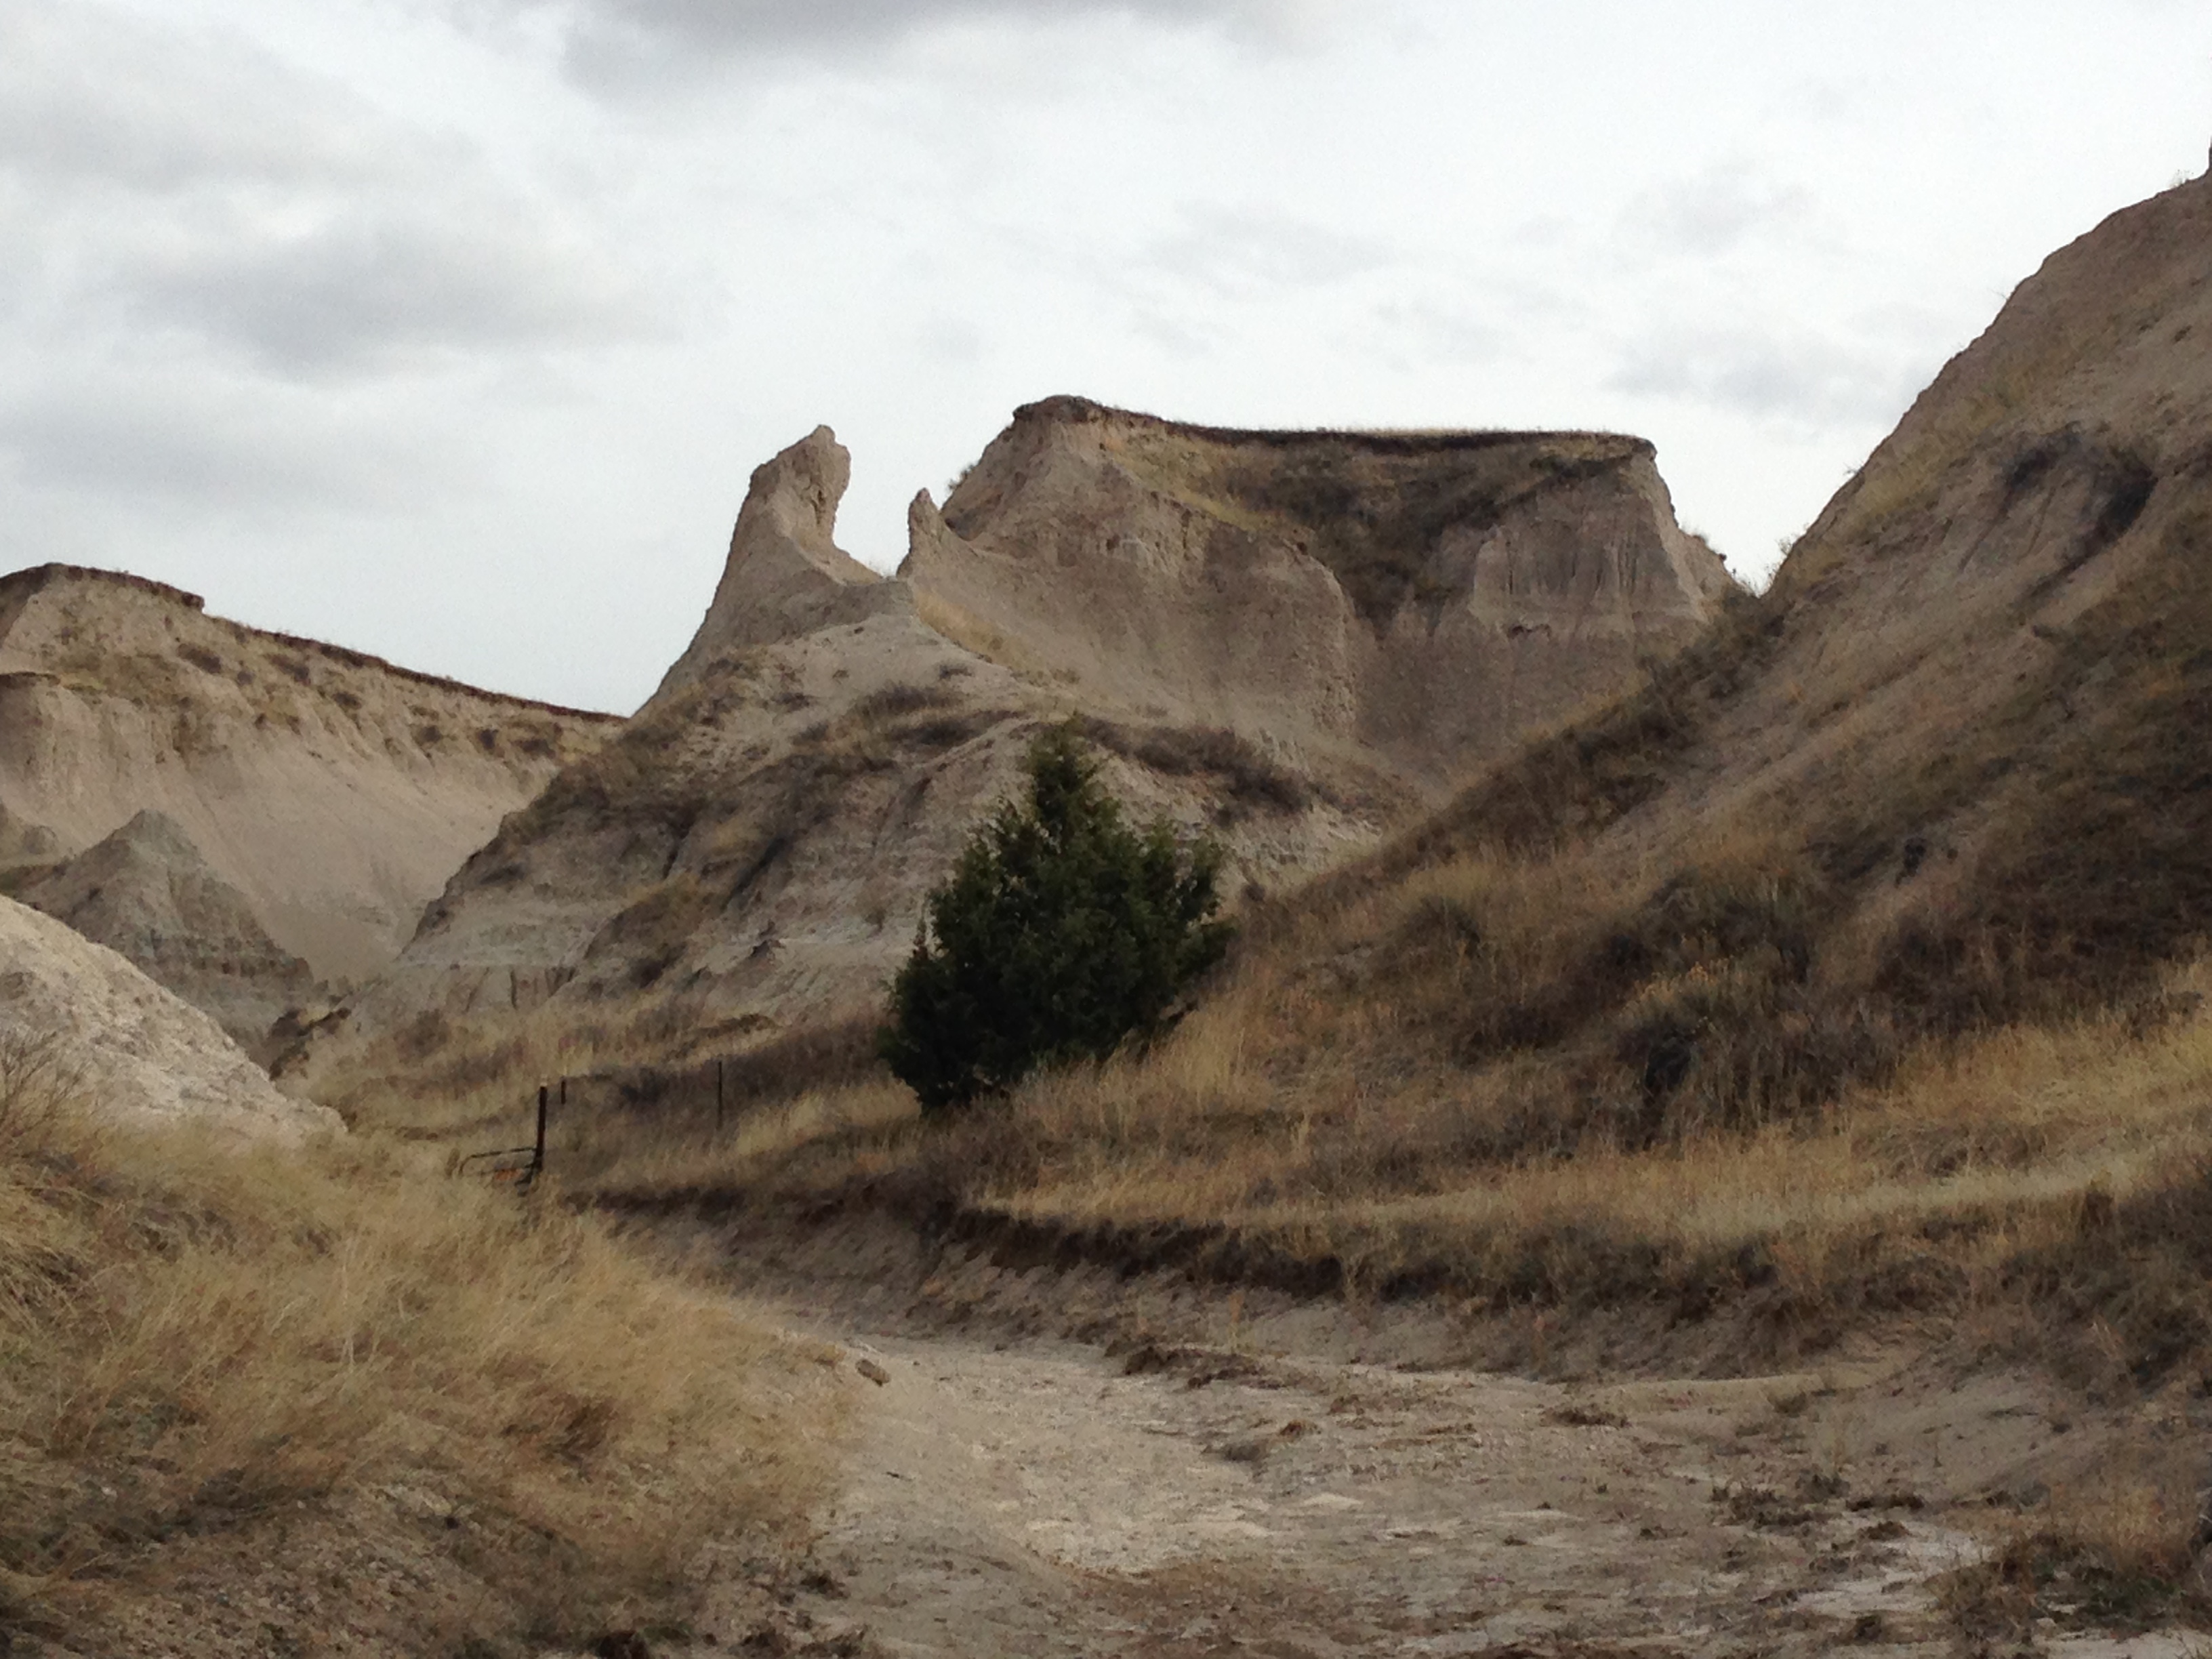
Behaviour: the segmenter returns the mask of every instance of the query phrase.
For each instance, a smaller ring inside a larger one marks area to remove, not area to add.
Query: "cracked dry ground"
[[[1978,1554],[1972,1534],[2008,1480],[2024,1484],[2069,1421],[2057,1398],[2015,1376],[1956,1381],[1877,1356],[1818,1376],[1569,1387],[1476,1372],[1403,1372],[1375,1366],[1146,1348],[1116,1357],[1072,1344],[952,1335],[848,1339],[843,1370],[858,1398],[849,1481],[825,1522],[800,1619],[842,1633],[837,1650],[901,1656],[1200,1656],[1753,1654],[1957,1652],[1929,1581]],[[2196,1650],[2180,1637],[2066,1638],[2051,1630],[2038,1645],[2046,1654],[2157,1656]]]

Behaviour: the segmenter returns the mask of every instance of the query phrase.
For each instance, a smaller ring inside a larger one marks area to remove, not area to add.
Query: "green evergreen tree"
[[[1219,851],[1207,841],[1186,849],[1164,821],[1139,834],[1128,827],[1071,723],[1041,736],[1029,754],[1027,799],[1005,801],[965,850],[950,881],[930,895],[914,950],[891,984],[890,1022],[878,1036],[882,1057],[933,1114],[1009,1088],[1033,1070],[1084,1059],[1103,1060],[1132,1036],[1141,1042],[1157,1035],[1182,990],[1224,954],[1231,929],[1215,918]]]

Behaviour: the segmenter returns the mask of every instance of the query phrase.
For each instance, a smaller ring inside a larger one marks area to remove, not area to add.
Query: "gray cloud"
[[[556,16],[566,33],[566,64],[574,78],[603,91],[689,76],[711,67],[756,55],[850,53],[884,47],[943,27],[974,21],[1047,25],[1119,15],[1179,26],[1225,27],[1255,41],[1275,45],[1294,41],[1341,5],[1343,0],[453,0],[463,17]]]
[[[0,329],[36,342],[38,356],[182,337],[279,378],[380,375],[541,346],[634,337],[646,308],[615,258],[575,232],[564,211],[518,194],[465,142],[393,120],[343,89],[286,67],[234,35],[166,27],[80,0],[0,0]]]
[[[474,221],[386,209],[371,216],[342,218],[303,234],[236,242],[210,238],[171,255],[154,254],[112,285],[135,316],[147,325],[188,330],[246,356],[272,373],[297,377],[386,369],[422,360],[426,353],[468,353],[633,333],[623,285],[589,251],[564,246],[521,214]]]
[[[1203,283],[1218,293],[1232,295],[1329,283],[1387,265],[1395,255],[1392,248],[1378,240],[1342,233],[1316,222],[1279,214],[1224,207],[1186,208],[1183,228],[1151,246],[1141,263],[1146,266]]]
[[[264,387],[215,383],[202,374],[88,368],[64,381],[56,378],[15,392],[0,404],[0,449],[19,483],[28,489],[76,494],[109,507],[187,503],[196,509],[251,514],[264,507],[395,507],[419,502],[453,482],[457,470],[452,454],[425,434],[398,433],[372,411],[356,411],[309,393],[271,396]]]
[[[1635,394],[1702,404],[1757,419],[1787,422],[1816,428],[1837,423],[1894,419],[1917,388],[1922,370],[1916,354],[1875,349],[1812,335],[1784,338],[1753,325],[1738,330],[1659,332],[1636,340],[1623,355],[1608,384],[1614,389]]]
[[[1374,307],[1372,318],[1378,349],[1394,363],[1402,365],[1447,363],[1455,366],[1483,365],[1496,361],[1506,349],[1509,337],[1498,317],[1484,315],[1466,306],[1417,295],[1383,301]],[[1505,321],[1522,320],[1505,313]]]
[[[82,0],[0,0],[0,170],[52,184],[149,192],[176,191],[211,180],[284,187],[305,181],[373,179],[389,167],[370,125],[349,94],[303,85],[299,76],[237,38],[214,32],[165,28]]]
[[[1623,232],[1631,240],[1668,252],[1707,255],[1726,252],[1759,234],[1802,222],[1813,204],[1804,190],[1774,180],[1753,164],[1717,164],[1691,178],[1670,181],[1642,194],[1624,215]]]

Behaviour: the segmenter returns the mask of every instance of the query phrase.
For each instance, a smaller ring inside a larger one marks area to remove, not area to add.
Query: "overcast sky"
[[[1182,418],[1230,424],[1613,428],[1652,437],[1682,517],[1756,580],[1932,375],[2049,252],[2120,207],[2203,170],[2212,131],[2212,9],[2179,0],[1869,0],[1812,8],[1760,0],[0,0],[0,561],[118,567],[199,591],[220,614],[325,638],[504,690],[618,710],[640,702],[697,624],[752,466],[823,421],[855,453],[840,540],[880,568],[902,556],[904,503],[970,462],[1018,404],[1065,391]]]

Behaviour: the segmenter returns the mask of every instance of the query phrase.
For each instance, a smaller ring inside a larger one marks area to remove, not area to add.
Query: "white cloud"
[[[0,399],[0,448],[22,487],[46,494],[78,494],[106,512],[134,505],[251,518],[264,508],[387,509],[433,498],[458,482],[453,453],[429,433],[410,433],[373,404],[349,404],[307,390],[272,393],[267,386],[216,380],[194,369],[141,365],[121,368],[78,364],[71,375],[19,385]]]
[[[1236,296],[1259,291],[1326,285],[1387,265],[1395,257],[1394,249],[1377,239],[1346,234],[1314,221],[1278,212],[1242,207],[1186,207],[1179,230],[1155,240],[1137,263],[1200,284],[1223,296]]]
[[[209,234],[137,251],[138,258],[107,285],[146,328],[188,331],[244,356],[273,374],[304,377],[379,372],[509,348],[605,339],[640,331],[633,309],[636,296],[592,249],[561,237],[508,203],[471,216],[447,204],[382,200],[353,204],[302,231],[237,238]]]
[[[0,0],[0,169],[52,185],[166,194],[205,183],[284,188],[307,182],[373,179],[386,169],[372,125],[343,88],[313,87],[241,39],[214,30],[163,27],[85,0]]]

